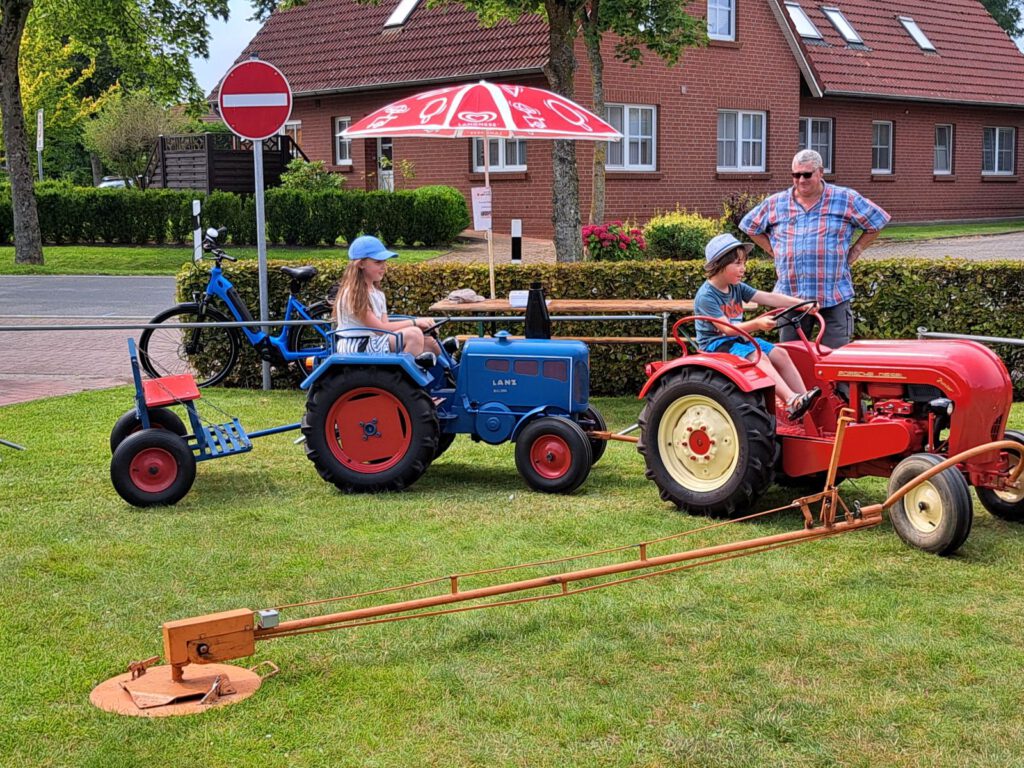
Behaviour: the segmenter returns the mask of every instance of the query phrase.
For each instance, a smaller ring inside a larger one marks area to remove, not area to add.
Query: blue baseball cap
[[[393,258],[398,257],[398,254],[388,250],[382,242],[376,237],[368,235],[363,235],[355,239],[350,245],[348,251],[348,256],[349,260],[357,260],[368,258],[379,261],[383,261]]]
[[[708,266],[718,259],[736,248],[744,248],[747,254],[754,248],[754,244],[741,242],[735,236],[730,233],[723,233],[712,238],[706,246],[705,251],[706,266]]]

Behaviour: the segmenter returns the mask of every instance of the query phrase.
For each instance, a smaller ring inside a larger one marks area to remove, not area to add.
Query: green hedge
[[[935,331],[1024,338],[1024,263],[912,260],[859,261],[854,267],[856,332],[858,338],[913,338],[919,325]],[[550,298],[691,298],[704,279],[701,262],[644,261],[642,265],[613,262],[503,266],[496,269],[496,295],[505,296],[511,290],[528,288],[532,281],[542,281]],[[485,296],[488,290],[487,266],[428,263],[389,266],[386,287],[390,312],[427,315],[429,306],[457,288],[470,288]],[[644,380],[643,364],[661,357],[659,345],[594,345],[591,349],[592,371],[591,390],[595,395],[637,394]],[[567,336],[661,336],[660,321],[572,322],[555,322],[555,334]],[[252,308],[258,305],[257,268],[252,261],[230,265],[231,278]],[[1004,346],[996,349],[1012,372],[1017,397],[1024,396],[1024,348]],[[315,261],[320,273],[310,288],[310,293],[323,295],[339,278],[345,263],[339,260]],[[773,264],[758,260],[748,265],[747,280],[753,285],[770,291],[774,281]],[[179,296],[188,297],[205,286],[206,272],[187,267],[178,276]],[[258,385],[260,375],[258,358],[248,350],[233,384]],[[270,307],[280,309],[286,301],[287,282],[272,265]],[[444,334],[476,333],[476,323],[445,326]],[[508,323],[509,330],[522,329],[521,323]]]
[[[208,194],[187,190],[95,189],[44,181],[35,187],[42,239],[49,243],[104,243],[137,244],[173,242],[184,243],[191,239],[191,200],[201,199],[203,226],[226,226],[234,244],[255,244],[255,198],[218,191]],[[335,244],[340,238],[349,243],[361,233],[377,234],[388,243],[435,245],[451,243],[471,222],[463,195],[451,187],[428,186],[414,190],[393,192],[337,191],[313,193],[275,188],[266,191],[267,234],[269,242],[311,246]],[[0,243],[9,243],[13,232],[13,213],[8,189],[0,191]]]

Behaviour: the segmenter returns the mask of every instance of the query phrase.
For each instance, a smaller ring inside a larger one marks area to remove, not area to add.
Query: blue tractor
[[[322,362],[301,385],[309,393],[301,425],[307,454],[322,477],[346,492],[398,491],[414,483],[460,433],[492,445],[514,441],[517,469],[533,490],[552,493],[570,493],[582,484],[607,444],[593,433],[607,429],[601,414],[589,404],[589,352],[583,342],[545,338],[512,339],[505,331],[494,336],[468,339],[459,353],[454,339],[444,340],[437,363],[427,369],[409,353],[367,354],[334,354]]]

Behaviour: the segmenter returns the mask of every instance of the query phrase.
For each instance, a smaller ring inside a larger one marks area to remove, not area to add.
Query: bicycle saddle
[[[296,281],[303,282],[308,281],[318,274],[317,268],[313,266],[291,267],[284,266],[280,268],[280,271]]]

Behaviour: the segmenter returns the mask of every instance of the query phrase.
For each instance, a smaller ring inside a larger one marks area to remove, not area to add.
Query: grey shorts
[[[852,301],[849,300],[840,304],[818,310],[827,325],[821,344],[834,349],[848,344],[851,340],[853,333],[853,324]],[[817,324],[812,315],[804,318],[801,324],[807,336],[812,342],[817,331]],[[788,325],[779,331],[781,341],[794,341],[799,339],[796,329],[793,325]]]

